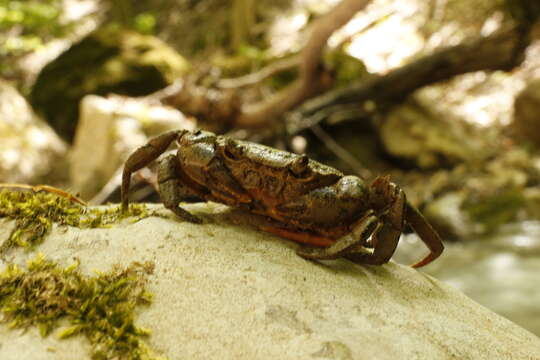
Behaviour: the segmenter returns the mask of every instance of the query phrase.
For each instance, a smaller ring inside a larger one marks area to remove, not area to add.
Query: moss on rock
[[[6,241],[0,247],[0,255],[9,249],[15,247],[32,248],[42,242],[44,238],[51,230],[54,223],[61,225],[72,226],[82,228],[89,228],[104,227],[131,216],[135,222],[150,215],[144,205],[136,204],[131,204],[127,212],[122,212],[121,206],[113,206],[102,209],[98,208],[88,208],[68,198],[72,195],[63,196],[45,191],[16,191],[4,189],[0,193],[0,218],[7,218],[15,221],[15,227]]]
[[[92,344],[92,359],[156,359],[141,338],[149,335],[150,331],[134,325],[134,311],[137,306],[151,303],[151,295],[145,290],[146,280],[144,275],[152,272],[154,264],[148,263],[144,264],[134,263],[125,269],[115,268],[107,273],[99,273],[95,276],[85,276],[78,270],[78,262],[63,268],[39,255],[28,262],[27,269],[22,269],[14,264],[9,264],[0,275],[0,312],[4,315],[3,320],[14,328],[38,327],[42,336],[46,336],[56,329],[67,323],[57,334],[60,339],[82,334]]]

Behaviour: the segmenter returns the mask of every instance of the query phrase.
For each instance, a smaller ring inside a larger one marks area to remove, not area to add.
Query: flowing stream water
[[[467,239],[457,243],[447,243],[445,251],[439,259],[421,270],[458,289],[474,300],[488,308],[540,336],[540,222],[528,221],[501,226],[496,233],[474,239]],[[403,236],[394,259],[399,262],[409,264],[420,258],[426,250],[415,234],[408,234]]]

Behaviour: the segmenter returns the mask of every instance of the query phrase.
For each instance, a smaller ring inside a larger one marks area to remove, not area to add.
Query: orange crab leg
[[[17,189],[30,190],[35,192],[44,191],[51,193],[53,193],[66,198],[71,201],[78,203],[84,206],[88,205],[81,199],[74,195],[70,193],[52,186],[46,185],[30,185],[26,184],[6,183],[0,183],[0,188],[12,188]]]
[[[265,225],[260,227],[260,229],[273,234],[299,243],[312,245],[318,247],[327,247],[333,244],[335,240],[328,238],[319,236],[304,232],[298,231],[293,231],[277,227],[269,226]]]

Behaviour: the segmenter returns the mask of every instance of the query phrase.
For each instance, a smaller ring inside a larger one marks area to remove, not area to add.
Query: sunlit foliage
[[[63,21],[62,0],[0,0],[0,56],[5,58],[20,56],[39,48],[47,41],[54,38],[63,36],[71,27],[70,22]],[[0,65],[0,74],[10,71],[10,62],[3,61]]]

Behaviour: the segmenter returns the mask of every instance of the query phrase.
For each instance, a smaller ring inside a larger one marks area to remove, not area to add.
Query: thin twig
[[[301,59],[299,55],[296,55],[285,59],[278,60],[254,73],[251,73],[247,75],[235,78],[226,79],[222,79],[217,82],[217,87],[225,89],[231,89],[254,85],[261,82],[277,73],[291,69],[299,65]]]
[[[347,150],[340,145],[326,132],[318,125],[315,125],[310,128],[314,135],[322,141],[328,149],[334,153],[337,157],[343,161],[357,174],[364,179],[369,179],[372,177],[372,173],[368,169],[363,166],[359,160],[355,157]]]
[[[43,191],[56,194],[65,198],[73,202],[79,203],[80,205],[87,206],[87,204],[81,199],[75,195],[61,189],[52,186],[46,185],[30,185],[26,184],[6,183],[0,183],[0,188],[8,188],[22,190],[27,190],[37,192]]]

